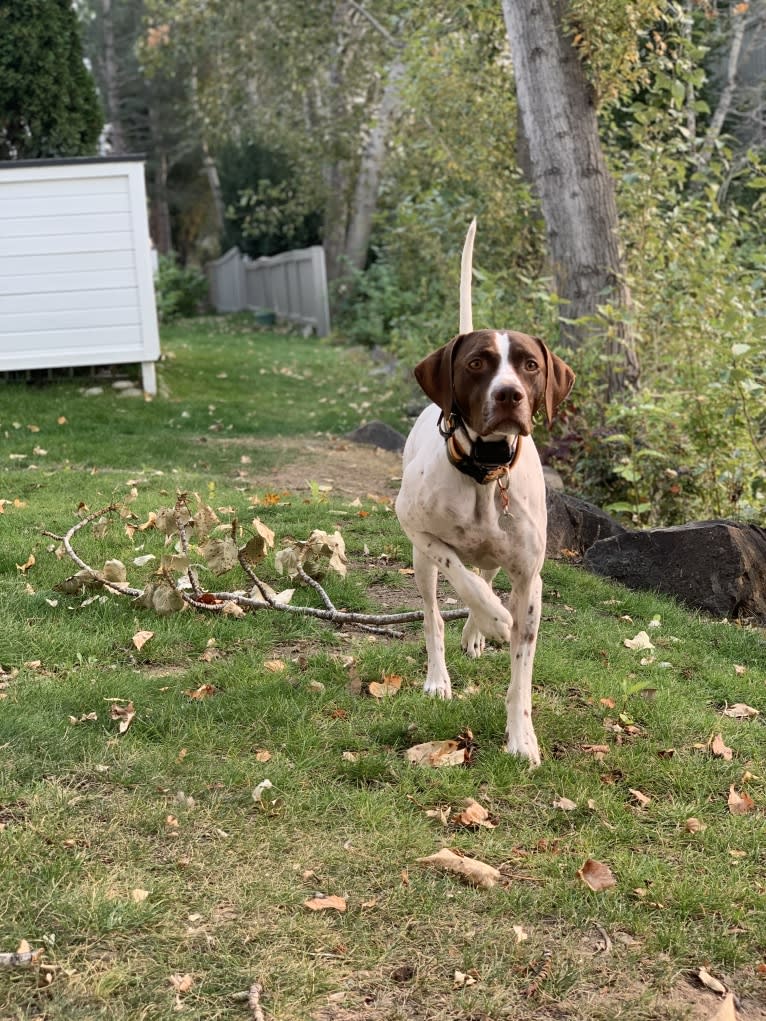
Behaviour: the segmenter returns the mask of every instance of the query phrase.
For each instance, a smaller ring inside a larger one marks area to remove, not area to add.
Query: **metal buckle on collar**
[[[441,411],[437,424],[437,428],[441,436],[445,439],[451,438],[459,427],[460,421],[457,417],[454,410],[446,417]],[[442,428],[442,422],[445,422],[445,428]]]

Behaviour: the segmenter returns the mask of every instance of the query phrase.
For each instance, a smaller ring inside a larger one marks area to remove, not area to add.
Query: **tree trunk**
[[[107,113],[111,129],[110,136],[112,151],[115,155],[126,153],[125,137],[122,125],[117,64],[115,57],[114,26],[112,14],[112,0],[101,0],[103,19],[104,48],[103,67],[106,97]]]
[[[209,150],[207,142],[203,137],[202,144],[204,169],[212,197],[215,224],[219,239],[223,237],[225,226],[225,205],[223,199],[217,165]]]
[[[328,282],[335,282],[347,272],[344,256],[345,251],[348,216],[347,189],[347,173],[345,161],[338,159],[326,168],[327,194],[324,216],[323,246],[325,253],[326,272]]]
[[[402,59],[397,59],[391,67],[375,119],[363,152],[355,189],[346,243],[345,253],[348,266],[361,271],[365,268],[374,214],[377,206],[381,177],[386,156],[386,144],[390,127],[400,108],[401,100],[400,87],[405,68]]]
[[[168,189],[168,158],[161,130],[157,111],[150,106],[149,113],[149,122],[154,152],[152,180],[150,189],[151,209],[151,235],[159,254],[169,254],[172,250],[172,241]]]
[[[535,188],[542,206],[557,292],[561,299],[561,339],[566,347],[576,348],[597,330],[603,332],[604,322],[570,322],[598,315],[597,306],[609,304],[624,311],[630,308],[630,293],[626,284],[618,237],[618,222],[614,188],[601,148],[594,99],[578,55],[563,29],[564,0],[503,0],[503,10],[511,48],[518,100],[530,154]],[[610,330],[607,345],[609,360],[608,395],[612,396],[638,380],[638,364],[633,348],[631,327],[620,315]]]

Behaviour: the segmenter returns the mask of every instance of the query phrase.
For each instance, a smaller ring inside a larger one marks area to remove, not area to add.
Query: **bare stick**
[[[253,983],[249,989],[248,998],[248,1007],[251,1012],[253,1021],[266,1021],[264,1012],[260,1005],[260,998],[263,988],[260,983]]]
[[[185,526],[185,524],[182,519],[181,510],[184,509],[189,510],[186,500],[185,495],[179,495],[174,510],[174,515],[176,526],[178,530],[181,547],[183,555],[190,560],[189,546]],[[187,569],[187,573],[195,599],[203,594],[196,570],[190,563]]]
[[[301,565],[298,565],[298,575],[304,583],[315,589],[319,594],[327,609],[334,612],[338,612],[329,596],[325,590],[317,580],[309,575]]]
[[[71,544],[71,540],[77,532],[103,515],[115,513],[118,509],[116,505],[112,504],[108,507],[92,513],[83,518],[70,528],[63,537],[49,531],[43,530],[42,534],[62,542],[67,553],[74,562],[83,570],[87,570],[97,577],[99,573],[83,561],[77,554]],[[136,597],[141,595],[143,590],[135,589],[114,583],[104,579],[100,579],[100,583],[105,587],[118,594]]]
[[[9,953],[0,953],[0,968],[6,969],[15,968],[28,968],[36,966],[39,962],[45,951],[41,948],[34,951]]]
[[[253,584],[258,590],[268,606],[274,607],[276,602],[270,595],[267,587],[261,581],[255,573],[250,563],[244,555],[241,549],[238,553],[238,559],[241,566]]]

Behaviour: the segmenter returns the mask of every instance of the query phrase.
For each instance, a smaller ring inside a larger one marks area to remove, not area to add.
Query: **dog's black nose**
[[[506,404],[514,406],[520,404],[524,396],[524,392],[520,387],[513,385],[506,385],[497,389],[494,394],[494,399],[497,404]]]

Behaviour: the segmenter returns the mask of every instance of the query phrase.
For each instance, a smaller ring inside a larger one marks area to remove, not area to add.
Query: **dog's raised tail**
[[[460,334],[473,332],[472,309],[472,270],[473,248],[477,222],[474,217],[469,226],[463,248],[461,260],[460,294],[459,329]]]

